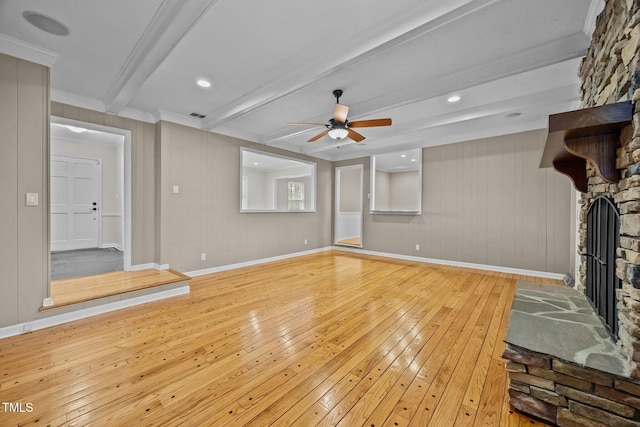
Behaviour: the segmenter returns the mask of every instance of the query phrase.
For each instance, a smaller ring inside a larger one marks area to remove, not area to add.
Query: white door
[[[101,160],[66,157],[62,156],[51,156],[51,250],[55,251],[94,248],[100,247],[100,218],[99,214],[101,195]]]

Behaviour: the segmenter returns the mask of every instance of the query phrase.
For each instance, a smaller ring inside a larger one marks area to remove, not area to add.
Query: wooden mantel
[[[616,152],[619,145],[619,137],[621,129],[628,125],[632,120],[633,110],[632,103],[627,101],[618,103],[555,114],[549,116],[549,132],[540,163],[540,168],[551,167],[569,177],[578,191],[588,192],[586,166],[587,160],[591,160],[595,166],[597,174],[606,182],[615,183],[619,182],[619,173],[616,168]]]

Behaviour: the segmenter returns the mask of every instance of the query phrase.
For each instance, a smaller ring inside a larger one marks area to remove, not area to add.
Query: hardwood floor
[[[146,269],[137,271],[119,271],[90,276],[56,280],[50,283],[50,293],[55,305],[47,307],[42,307],[41,311],[67,305],[74,304],[125,293],[190,280],[188,276],[170,269],[166,270]]]
[[[360,237],[354,237],[352,238],[344,239],[337,242],[336,243],[336,244],[350,246],[361,247],[362,243]]]
[[[0,400],[33,410],[10,414],[0,406],[0,425],[46,426],[130,425],[241,426],[312,426],[542,426],[546,425],[511,411],[506,399],[506,372],[500,352],[517,279],[543,280],[527,277],[372,257],[337,251],[332,251],[194,278],[191,282],[191,294],[125,309],[44,330],[0,340]]]

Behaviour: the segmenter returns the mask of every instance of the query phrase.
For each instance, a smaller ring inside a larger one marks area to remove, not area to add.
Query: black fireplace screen
[[[609,198],[600,196],[593,201],[587,215],[586,270],[586,294],[601,318],[612,334],[617,338],[618,326],[616,304],[616,290],[622,285],[616,275],[616,250],[619,245],[619,213]]]

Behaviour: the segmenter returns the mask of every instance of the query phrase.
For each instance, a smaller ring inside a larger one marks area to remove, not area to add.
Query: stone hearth
[[[621,353],[584,295],[571,288],[555,285],[549,285],[520,281],[518,285],[510,316],[508,331],[504,342],[508,344],[502,356],[508,360],[507,365],[510,381],[509,387],[510,401],[514,408],[560,426],[640,426],[640,381],[630,378],[627,357]]]

